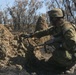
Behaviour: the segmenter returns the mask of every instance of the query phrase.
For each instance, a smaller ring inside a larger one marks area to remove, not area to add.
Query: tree
[[[2,24],[3,13],[4,12],[0,11],[0,24]]]
[[[29,25],[28,26],[31,24],[35,24],[36,22],[36,17],[37,19],[36,15],[36,11],[42,7],[42,2],[39,2],[35,0],[15,0],[14,6],[12,8],[8,8],[9,11],[11,16],[12,16],[14,26],[14,30],[21,30],[19,29],[25,25]]]
[[[47,11],[52,9],[53,8],[62,8],[60,9],[64,10],[65,14],[65,18],[68,19],[68,20],[73,22],[76,23],[75,17],[76,9],[76,0],[47,0],[45,1],[44,2],[46,6],[47,10]]]

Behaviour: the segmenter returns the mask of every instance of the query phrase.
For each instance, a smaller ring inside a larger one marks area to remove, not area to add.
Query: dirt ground
[[[50,59],[52,55],[51,53],[47,53],[44,51],[44,47],[43,46],[37,47],[39,46],[35,47],[35,46],[41,43],[44,43],[46,41],[49,40],[49,36],[48,35],[48,39],[45,39],[46,38],[45,37],[40,39],[34,38],[36,39],[31,38],[27,39],[19,40],[18,36],[15,35],[20,33],[15,32],[17,33],[13,33],[8,30],[4,25],[0,25],[0,75],[69,75],[67,74],[63,74],[63,68],[55,67],[54,63],[55,62],[50,60],[52,59]],[[72,74],[68,74],[71,75],[75,75],[76,73]],[[44,39],[46,40],[44,42]]]

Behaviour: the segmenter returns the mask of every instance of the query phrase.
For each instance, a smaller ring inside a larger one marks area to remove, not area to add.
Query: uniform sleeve
[[[76,35],[74,27],[66,25],[68,26],[66,27],[64,27],[63,35],[64,37],[64,43],[63,44],[64,48],[66,48],[68,50],[72,49],[76,42]]]
[[[49,27],[48,29],[35,32],[33,35],[34,37],[38,37],[38,38],[48,35],[52,35],[54,32],[54,27]]]

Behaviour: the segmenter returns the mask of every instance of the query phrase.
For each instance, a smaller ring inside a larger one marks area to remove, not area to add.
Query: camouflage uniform
[[[39,31],[33,34],[33,36],[40,38],[41,37],[48,35],[52,35],[56,38],[61,38],[55,43],[51,45],[54,45],[56,49],[53,53],[53,58],[57,63],[62,64],[60,65],[64,67],[65,66],[70,66],[75,60],[74,61],[75,57],[74,54],[75,56],[75,52],[73,48],[75,46],[76,42],[76,35],[75,28],[71,25],[72,24],[64,20],[61,20],[61,22],[57,23],[59,26],[53,27],[49,27],[49,28],[45,30]],[[56,14],[53,15],[56,16]]]
[[[76,44],[76,33],[75,29],[70,22],[68,22],[63,19],[64,15],[62,11],[60,10],[62,9],[54,9],[48,12],[50,19],[50,20],[53,24],[57,24],[55,25],[53,25],[53,26],[46,29],[45,30],[37,31],[33,34],[31,35],[25,36],[25,34],[22,34],[21,37],[26,37],[24,38],[29,37],[36,37],[40,38],[47,35],[53,35],[56,39],[53,40],[56,41],[51,44],[55,47],[55,51],[53,52],[53,56],[52,57],[60,66],[65,67],[72,65],[74,63],[75,65],[76,57],[76,52],[74,48]],[[53,23],[55,22],[55,19],[57,23]]]
[[[43,30],[48,28],[48,24],[46,22],[45,17],[41,16],[39,16],[39,17],[36,24],[35,31],[35,32],[38,31]]]

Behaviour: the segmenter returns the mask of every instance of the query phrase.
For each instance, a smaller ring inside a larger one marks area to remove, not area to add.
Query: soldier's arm
[[[54,27],[49,27],[48,29],[35,32],[32,36],[34,37],[38,37],[38,38],[48,35],[52,35],[54,32]]]
[[[22,34],[18,37],[22,38],[21,37],[27,38],[34,37],[40,38],[47,35],[53,35],[55,33],[55,29],[52,25],[52,27],[49,27],[48,29],[37,31],[34,33],[26,35],[27,34]]]
[[[68,24],[66,28],[65,27],[63,33],[64,37],[64,41],[63,45],[67,50],[71,50],[75,44],[76,42],[76,36],[75,29],[72,27],[68,27]]]

